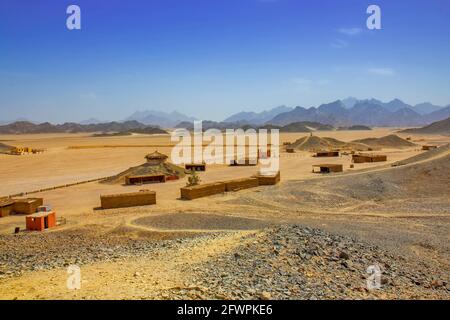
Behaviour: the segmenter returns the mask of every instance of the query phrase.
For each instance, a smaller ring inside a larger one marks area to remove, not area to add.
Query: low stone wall
[[[225,182],[218,182],[214,183],[210,183],[199,185],[194,186],[184,187],[180,189],[181,194],[181,198],[187,200],[191,200],[199,198],[216,194],[222,193],[226,191],[226,186]]]
[[[119,208],[148,205],[156,204],[156,193],[153,191],[142,191],[138,192],[120,194],[102,195],[100,196],[101,202],[101,207],[104,209]]]
[[[13,211],[14,204],[12,203],[14,202],[10,202],[6,203],[3,203],[0,207],[0,218],[3,217],[9,216]]]
[[[355,163],[364,163],[366,162],[366,158],[364,157],[363,157],[356,155],[352,155],[352,162]]]
[[[230,180],[225,182],[226,190],[227,191],[236,191],[249,188],[258,187],[259,185],[258,178],[254,177],[249,177],[251,178],[246,178]]]
[[[313,169],[313,173],[325,173],[338,172],[342,172],[343,170],[343,165],[341,164],[322,164],[318,165],[313,165]],[[315,168],[319,168],[321,170],[318,172],[314,170]]]
[[[181,199],[187,200],[191,200],[195,199],[225,192],[236,191],[249,188],[257,187],[261,185],[273,185],[277,184],[280,180],[280,171],[273,175],[263,176],[256,176],[247,178],[243,178],[204,184],[195,186],[186,187],[180,188],[181,195]]]
[[[279,170],[276,174],[272,175],[259,175],[257,176],[259,185],[276,185],[281,179],[280,172]]]
[[[352,155],[352,161],[355,163],[376,162],[380,162],[387,161],[387,156],[385,155],[367,155],[356,154]]]
[[[313,156],[316,157],[338,157],[339,155],[339,151],[318,151],[320,152],[315,152],[317,153]]]
[[[14,204],[13,211],[18,214],[31,214],[37,212],[38,207],[43,205],[43,198],[29,198],[25,199],[14,199]]]

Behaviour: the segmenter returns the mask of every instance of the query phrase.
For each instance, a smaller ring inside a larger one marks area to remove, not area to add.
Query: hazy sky
[[[175,110],[204,119],[221,120],[232,113],[243,110],[259,111],[280,105],[309,107],[349,96],[387,100],[397,97],[411,104],[426,101],[443,105],[450,104],[450,0],[389,0],[384,1],[342,0],[122,0],[42,0],[38,1],[0,0],[0,121],[22,117],[39,121],[78,121],[93,117],[103,120],[121,120],[136,110],[153,109],[169,111]],[[370,31],[366,28],[366,10],[369,4],[378,4],[382,11],[382,30]],[[66,27],[66,9],[71,3],[81,6],[81,30],[69,31]]]

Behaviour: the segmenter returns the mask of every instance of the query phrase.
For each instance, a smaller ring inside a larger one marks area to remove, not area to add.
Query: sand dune
[[[395,135],[389,135],[379,138],[369,138],[357,140],[355,140],[352,142],[361,143],[367,145],[371,147],[386,148],[396,148],[411,147],[415,146],[415,144],[411,142],[401,138],[399,136]]]
[[[15,147],[2,143],[0,143],[0,153],[6,153],[13,149]]]
[[[368,146],[361,143],[347,142],[341,141],[337,139],[328,137],[308,136],[304,136],[293,143],[289,146],[295,149],[301,151],[310,151],[331,150],[341,148],[362,151],[368,150],[369,148]]]

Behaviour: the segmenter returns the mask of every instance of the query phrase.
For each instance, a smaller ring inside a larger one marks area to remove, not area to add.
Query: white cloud
[[[391,68],[370,68],[369,67],[368,72],[375,75],[388,76],[392,76],[396,74],[395,70]]]
[[[84,100],[93,100],[97,99],[97,95],[94,93],[82,93],[81,95],[80,93],[80,98]]]
[[[331,46],[334,48],[339,48],[337,49],[348,47],[349,43],[343,40],[339,39],[335,39],[335,40],[331,42]]]
[[[315,80],[304,78],[303,78],[297,77],[299,78],[295,78],[291,79],[291,80],[295,87],[295,89],[305,92],[309,92],[313,90],[315,87],[319,87],[327,85],[329,81],[325,79],[319,80]]]
[[[342,28],[338,29],[338,32],[345,35],[351,36],[360,35],[358,34],[362,33],[363,29],[359,28]]]

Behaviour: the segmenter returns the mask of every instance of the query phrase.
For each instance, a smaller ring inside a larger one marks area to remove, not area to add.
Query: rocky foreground
[[[386,252],[377,247],[356,240],[350,237],[337,236],[320,230],[297,225],[286,225],[263,229],[257,232],[247,232],[238,246],[214,256],[202,263],[190,263],[189,255],[177,266],[185,276],[183,285],[146,293],[130,298],[171,299],[360,299],[380,298],[421,299],[450,299],[449,270],[442,270],[430,265]],[[83,230],[69,230],[39,235],[0,236],[0,282],[20,276],[25,272],[36,270],[66,267],[70,264],[93,265],[97,262],[129,261],[139,257],[147,256],[152,259],[158,257],[169,257],[168,253],[182,251],[194,254],[203,245],[241,232],[208,233],[195,238],[189,238],[157,241],[144,238],[134,238],[122,235],[118,236],[107,232],[99,235],[99,230],[87,228]],[[367,268],[376,265],[381,268],[380,289],[370,290],[367,286]],[[138,272],[133,276],[144,284],[146,277]]]
[[[193,268],[194,275],[189,286],[190,290],[179,288],[171,291],[170,298],[233,299],[356,299],[377,298],[400,299],[450,299],[449,270],[437,270],[422,263],[413,263],[402,257],[394,256],[375,247],[357,241],[352,238],[332,235],[317,229],[293,225],[267,229],[234,252]],[[382,272],[380,280],[381,289],[369,290],[367,286],[368,273],[366,268],[377,264]]]
[[[64,267],[75,264],[81,266],[98,262],[111,261],[111,262],[143,255],[155,255],[164,250],[176,249],[183,240],[157,241],[144,238],[133,238],[126,236],[117,236],[97,226],[86,227],[47,233],[31,233],[20,235],[0,235],[0,279],[17,276],[29,271],[48,270]]]

